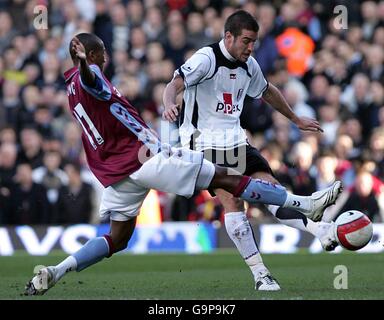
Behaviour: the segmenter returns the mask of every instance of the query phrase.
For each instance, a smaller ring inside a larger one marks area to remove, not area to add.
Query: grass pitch
[[[301,253],[295,254],[263,255],[264,261],[281,285],[282,291],[268,293],[255,291],[253,279],[249,270],[236,251],[226,250],[209,254],[195,255],[173,254],[158,254],[142,255],[120,254],[107,259],[79,273],[74,272],[66,276],[53,288],[43,296],[35,297],[26,297],[21,295],[25,284],[31,277],[34,266],[56,264],[64,258],[65,254],[57,253],[44,257],[34,257],[20,254],[10,257],[0,257],[0,299],[18,300],[81,299],[128,299],[193,300],[197,299],[216,300],[238,299],[243,300],[281,300],[368,299],[373,300],[384,299],[384,254],[361,254],[350,252],[339,254],[315,254]],[[337,265],[344,265],[348,271],[348,289],[334,289],[334,282],[339,273],[334,273]]]

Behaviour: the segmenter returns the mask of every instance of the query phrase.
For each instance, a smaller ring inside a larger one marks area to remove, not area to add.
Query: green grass
[[[47,265],[55,264],[61,261],[66,255],[57,253],[44,257],[34,257],[20,254],[10,257],[0,257],[0,299],[30,299],[34,300],[49,299],[171,299],[182,300],[205,299],[209,300],[220,299],[244,299],[248,300],[259,299],[291,299],[296,300],[317,299],[384,299],[384,254],[359,254],[355,253],[329,254],[325,253],[313,255],[306,253],[283,255],[263,255],[264,261],[283,288],[280,292],[264,293],[255,292],[253,279],[249,270],[236,251],[226,250],[211,254],[195,255],[173,254],[139,255],[121,254],[105,260],[81,272],[69,274],[45,295],[40,297],[26,297],[21,295],[25,284],[32,275],[33,267],[38,264]],[[336,276],[333,269],[338,265],[345,265],[348,269],[348,290],[334,290],[333,283]]]

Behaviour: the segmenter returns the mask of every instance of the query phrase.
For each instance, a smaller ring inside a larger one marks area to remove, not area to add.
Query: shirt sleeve
[[[107,82],[104,78],[100,69],[97,65],[89,65],[90,69],[94,72],[95,76],[95,86],[93,87],[88,86],[84,84],[80,75],[80,83],[83,89],[93,96],[94,97],[99,100],[106,101],[110,100],[112,93],[110,87]]]
[[[261,98],[262,95],[268,87],[268,83],[263,74],[261,69],[259,65],[255,59],[253,59],[253,68],[252,77],[248,90],[247,95],[248,95],[253,98]]]
[[[187,88],[198,84],[205,80],[210,73],[212,65],[213,67],[212,58],[206,53],[198,51],[187,60],[181,67],[176,70],[174,75],[179,75],[183,78],[186,89]]]

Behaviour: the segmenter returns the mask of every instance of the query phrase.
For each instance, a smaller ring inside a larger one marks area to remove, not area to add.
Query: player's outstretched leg
[[[249,182],[242,192],[234,195],[239,197],[251,203],[260,202],[268,204],[276,204],[284,208],[294,209],[304,214],[308,218],[314,221],[320,221],[323,215],[324,210],[335,203],[342,191],[342,183],[339,181],[334,182],[332,186],[323,190],[314,193],[310,196],[300,196],[288,193],[284,187],[280,185],[276,185],[259,179],[252,179],[247,177],[243,181],[249,180]]]
[[[231,193],[236,197],[240,198],[250,203],[262,203],[275,205],[296,210],[302,213],[308,218],[314,221],[320,221],[324,211],[329,206],[334,204],[343,190],[342,183],[339,181],[334,182],[332,186],[323,190],[314,193],[310,196],[300,196],[288,193],[283,186],[275,184],[259,179],[253,179],[247,176],[228,175],[228,168],[223,168],[215,166],[215,175],[209,187],[214,188],[221,188]]]
[[[310,233],[314,236],[319,239],[324,250],[331,251],[335,249],[338,245],[335,235],[335,226],[333,222],[329,222],[331,223],[321,221],[319,222],[315,222],[309,219],[303,214],[295,210],[291,209],[283,208],[273,205],[267,205],[268,209],[277,219],[281,223],[290,227],[298,229]]]
[[[136,218],[126,221],[111,221],[111,233],[102,237],[97,237],[90,240],[80,249],[75,253],[64,260],[56,266],[52,266],[44,267],[26,284],[24,294],[27,295],[42,295],[55,285],[64,275],[71,271],[80,271],[100,261],[105,257],[109,257],[114,253],[126,248],[129,240],[135,228]]]

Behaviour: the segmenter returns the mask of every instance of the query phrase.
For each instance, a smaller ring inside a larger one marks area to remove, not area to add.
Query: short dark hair
[[[260,31],[259,30],[259,26],[256,20],[249,12],[242,10],[238,10],[229,16],[225,22],[224,31],[225,32],[229,31],[234,37],[236,37],[240,35],[243,29],[250,30],[256,32]]]
[[[80,163],[76,161],[70,161],[66,163],[65,162],[64,168],[68,166],[68,167],[72,167],[72,168],[77,174],[81,175],[81,170],[82,168]]]
[[[99,37],[94,34],[88,33],[80,33],[75,36],[83,45],[84,46],[86,55],[88,55],[90,51],[102,50],[103,48],[103,42]],[[72,58],[72,59],[76,59],[76,55],[72,50],[72,40],[69,45],[69,51]]]

